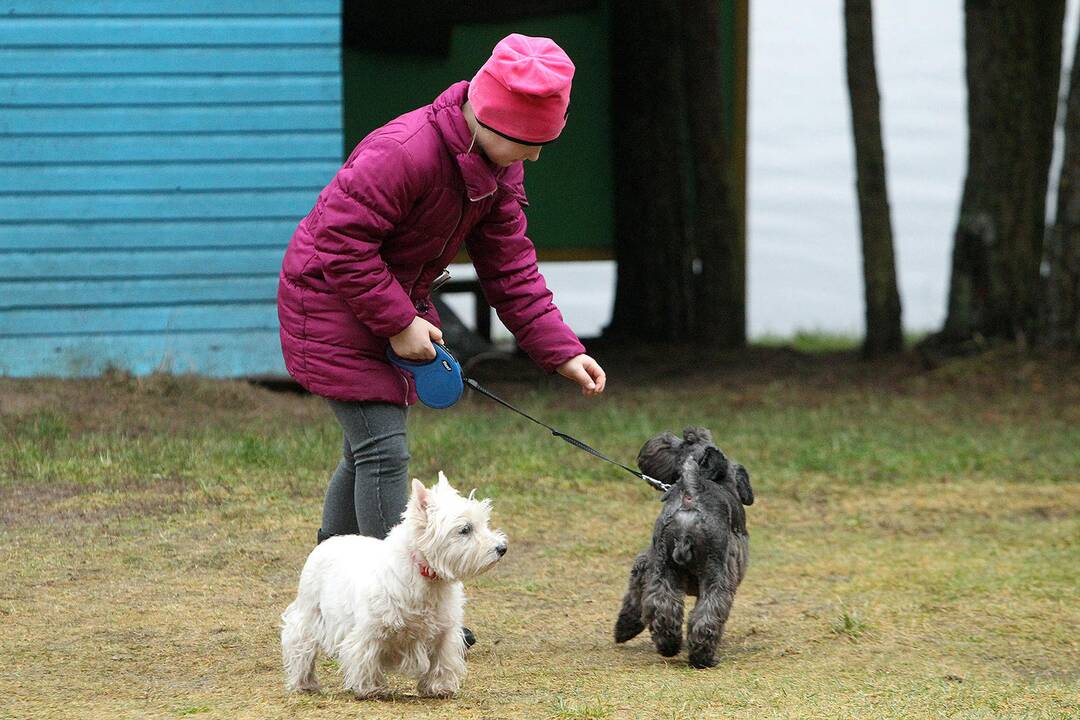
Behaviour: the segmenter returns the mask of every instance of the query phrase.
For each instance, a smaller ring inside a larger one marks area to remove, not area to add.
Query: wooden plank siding
[[[292,231],[341,163],[343,144],[339,0],[0,0],[0,376],[89,376],[113,367],[139,374],[157,371],[190,372],[222,377],[285,374],[280,355],[275,296],[281,257]]]

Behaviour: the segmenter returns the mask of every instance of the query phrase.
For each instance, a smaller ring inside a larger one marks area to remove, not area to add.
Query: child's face
[[[536,161],[540,154],[542,147],[538,146],[525,145],[513,142],[481,126],[478,130],[476,141],[488,159],[500,166],[505,167],[515,162],[525,160]]]

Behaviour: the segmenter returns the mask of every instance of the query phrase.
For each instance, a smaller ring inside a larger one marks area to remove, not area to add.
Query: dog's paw
[[[614,635],[616,643],[623,643],[635,637],[643,631],[645,627],[639,616],[629,615],[620,615],[615,626]]]
[[[654,635],[653,640],[658,653],[662,656],[667,657],[672,657],[678,655],[681,650],[682,641],[680,637],[666,637]]]
[[[429,691],[422,691],[418,694],[423,698],[436,699],[451,699],[454,695],[454,691],[450,690],[437,691],[433,690]]]
[[[707,651],[700,651],[694,650],[689,655],[689,665],[696,669],[705,669],[713,667],[717,665],[718,661],[714,653]]]
[[[381,699],[387,697],[389,693],[389,689],[384,686],[376,686],[378,687],[354,689],[352,692],[357,700],[370,700]]]
[[[286,693],[316,693],[320,692],[320,685],[314,672],[308,672],[296,677],[287,676],[285,682],[285,689]]]
[[[421,697],[437,699],[448,699],[453,697],[460,684],[455,683],[451,684],[442,684],[428,685],[422,684],[418,685],[418,693]]]

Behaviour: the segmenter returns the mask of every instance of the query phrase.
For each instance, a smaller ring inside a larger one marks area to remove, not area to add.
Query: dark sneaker
[[[470,648],[475,645],[477,641],[475,635],[470,629],[466,627],[462,627],[462,634],[466,649]]]

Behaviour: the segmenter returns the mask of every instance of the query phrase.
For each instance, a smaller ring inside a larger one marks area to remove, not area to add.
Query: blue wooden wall
[[[275,300],[281,257],[293,229],[341,163],[340,0],[0,0],[0,375],[92,376],[111,366],[142,374],[157,370],[223,376],[282,374]]]

